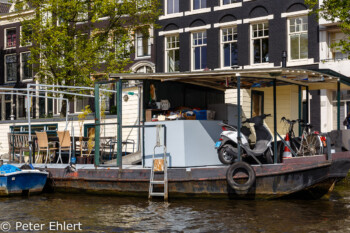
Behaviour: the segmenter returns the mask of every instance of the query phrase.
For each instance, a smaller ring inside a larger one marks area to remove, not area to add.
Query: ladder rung
[[[165,184],[165,181],[151,181],[151,184]]]
[[[162,192],[163,193],[159,192],[151,192],[150,195],[153,196],[163,196],[166,195]]]

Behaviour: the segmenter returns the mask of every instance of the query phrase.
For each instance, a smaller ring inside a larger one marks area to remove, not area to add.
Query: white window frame
[[[16,27],[12,27],[10,28],[5,28],[4,31],[5,32],[4,35],[4,48],[7,49],[15,49],[17,45],[17,29]],[[16,45],[15,46],[9,47],[7,45],[7,31],[12,29],[15,29],[16,31],[16,43],[15,41]]]
[[[170,13],[168,11],[168,1],[173,1],[173,10],[174,8],[174,4],[176,0],[164,0],[164,14],[167,15],[171,15],[180,13],[180,0],[177,0],[179,5],[179,7],[178,5],[179,10],[178,12],[174,12]]]
[[[269,22],[267,21],[261,21],[257,22],[252,22],[250,25],[250,63],[252,66],[256,65],[269,64],[269,61],[266,62],[254,63],[254,40],[261,40],[265,38],[271,39],[270,38],[270,25],[269,28],[269,35],[267,36],[260,36],[253,38],[254,33],[253,30],[253,25],[259,24],[263,24],[267,23],[269,26]],[[269,48],[270,50],[270,45]],[[261,55],[262,57],[262,54]]]
[[[194,59],[195,59],[194,55],[194,51],[196,47],[202,47],[206,46],[207,48],[208,43],[199,45],[194,45],[194,40],[192,39],[194,39],[193,35],[197,33],[206,33],[206,40],[207,38],[207,31],[205,30],[201,31],[193,31],[191,34],[191,42],[190,40],[191,46],[191,70],[194,71],[203,71],[204,69],[200,68],[202,69],[195,69],[195,64]]]
[[[190,15],[205,13],[211,12],[211,7],[208,7],[208,1],[211,1],[209,0],[205,0],[207,1],[206,4],[207,6],[204,8],[194,9],[193,1],[195,0],[190,0],[190,11],[186,11],[185,14],[185,16]]]
[[[23,79],[23,70],[24,66],[22,62],[22,58],[23,54],[28,53],[32,53],[29,51],[24,52],[20,53],[20,79],[22,82],[26,82],[34,80],[33,79],[34,74],[33,69],[32,67],[32,78],[30,79]]]
[[[20,48],[23,47],[27,47],[32,46],[32,41],[30,41],[30,42],[23,45],[22,46],[21,40],[22,42],[22,26],[20,26],[20,42],[19,46]]]
[[[291,62],[306,61],[310,59],[308,58],[300,58],[300,35],[306,33],[308,36],[308,28],[305,32],[304,30],[297,32],[290,32],[290,20],[299,18],[306,17],[307,21],[307,27],[309,28],[308,16],[306,15],[298,15],[300,16],[292,17],[288,18],[287,21],[287,31],[288,35],[287,39],[288,47],[288,61]],[[290,39],[291,35],[299,35],[299,59],[292,59],[291,56],[291,43]]]
[[[221,69],[226,69],[231,68],[231,64],[229,67],[225,67],[224,64],[224,47],[223,49],[224,44],[238,43],[238,37],[235,41],[234,37],[233,40],[224,42],[223,39],[223,31],[229,29],[235,30],[236,33],[232,32],[238,36],[237,30],[237,26],[231,26],[229,27],[224,27],[220,29],[220,65]],[[232,59],[231,57],[230,60]]]
[[[219,0],[220,4],[219,6],[215,6],[214,9],[214,11],[216,11],[228,9],[240,7],[242,7],[242,2],[235,0],[234,1],[234,2],[228,4],[224,4],[223,1],[225,0]]]
[[[168,53],[169,51],[180,50],[180,45],[178,47],[172,48],[169,49],[167,45],[168,45],[167,41],[169,37],[177,37],[178,39],[178,43],[180,44],[180,35],[178,34],[171,34],[173,35],[168,35],[164,37],[164,45],[165,49],[164,47],[165,55],[165,72],[167,73],[171,72],[169,70],[168,57]],[[176,72],[180,72],[178,71],[173,71]]]
[[[168,0],[164,0],[164,15],[159,16],[159,20],[169,19],[172,18],[181,17],[185,14],[184,13],[180,11],[180,1],[182,0],[179,0],[179,12],[173,13],[169,13],[167,12],[168,4]]]
[[[16,80],[14,81],[7,81],[7,68],[6,57],[9,56],[14,56],[12,55],[16,56],[16,62],[18,66],[18,63],[17,54],[15,53],[11,54],[6,54],[4,57],[4,82],[7,83],[16,83],[18,79],[17,75],[18,71],[16,68]]]
[[[152,50],[151,52],[152,48],[151,49],[152,45],[152,39],[151,41],[152,35],[151,36],[152,29],[150,29],[149,38],[147,39],[148,41],[147,45],[148,47],[148,55],[143,56],[139,56],[138,53],[139,48],[138,43],[138,38],[141,33],[143,38],[144,37],[142,33],[140,31],[136,31],[135,34],[135,58],[136,60],[141,59],[150,58],[151,56]],[[142,47],[143,49],[143,44]]]

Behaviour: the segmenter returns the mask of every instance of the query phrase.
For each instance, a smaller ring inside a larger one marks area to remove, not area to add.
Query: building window
[[[308,57],[308,16],[305,16],[301,17],[293,18],[289,19],[289,37],[290,55],[290,59],[292,60],[307,59]]]
[[[27,53],[21,53],[21,70],[22,80],[26,80],[34,78],[33,77],[33,71],[32,66],[29,62],[30,58],[30,52],[25,52]]]
[[[153,73],[153,71],[151,67],[147,66],[143,66],[139,67],[136,71],[136,73]]]
[[[177,35],[172,35],[174,36],[170,36],[166,37],[166,72],[175,72],[179,71],[180,57],[179,38],[179,36]]]
[[[16,46],[16,29],[14,28],[10,29],[5,29],[6,31],[6,46],[4,47],[9,48],[15,48]]]
[[[31,46],[32,44],[32,29],[25,29],[22,27],[21,26],[20,34],[21,32],[20,45],[23,46]],[[25,30],[27,31],[24,31]]]
[[[237,27],[233,27],[231,28],[226,28],[222,29],[221,44],[222,42],[221,48],[222,46],[222,67],[230,67],[238,64],[238,60],[237,41]]]
[[[238,1],[236,0],[222,0],[222,5],[225,5],[235,3]]]
[[[335,43],[340,43],[340,41],[345,41],[347,40],[347,36],[344,33],[340,32],[330,32],[329,35],[328,43],[328,47],[331,48],[329,53],[328,58],[331,59],[339,60],[348,59],[350,55],[350,52],[341,51],[344,49],[340,45],[334,46]],[[333,45],[334,47],[331,46]]]
[[[169,14],[178,13],[179,11],[179,0],[166,0],[167,6],[166,6],[167,8],[167,12],[166,10],[167,14]]]
[[[193,66],[193,70],[198,70],[205,69],[207,66],[207,35],[206,31],[202,32],[197,32],[192,34],[192,52],[193,60],[192,58],[193,63],[192,68]]]
[[[251,117],[259,116],[263,114],[264,114],[264,92],[260,91],[252,91],[251,94]]]
[[[269,28],[268,23],[258,23],[252,25],[252,38],[253,50],[252,48],[253,54],[253,63],[255,64],[260,63],[264,63],[269,62]]]
[[[91,98],[88,97],[77,97],[76,100],[76,105],[75,112],[84,112],[85,108],[85,107],[89,105],[91,110],[91,107],[89,103],[90,103],[89,99]]]
[[[6,76],[6,82],[16,82],[17,80],[17,59],[16,54],[12,54],[14,55],[6,55],[5,58],[5,66]]]
[[[193,10],[202,9],[202,8],[206,8],[206,1],[208,0],[192,0],[193,5],[191,6],[193,6]]]
[[[136,45],[137,57],[141,57],[150,56],[151,46],[151,42],[149,36],[144,35],[142,32],[137,32],[136,35]]]

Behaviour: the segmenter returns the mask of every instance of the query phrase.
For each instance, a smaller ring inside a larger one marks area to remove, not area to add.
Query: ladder
[[[160,140],[160,133],[162,125],[157,125],[156,128],[157,132],[156,133],[156,145],[155,145],[152,157],[152,165],[150,177],[149,194],[149,198],[150,200],[153,196],[157,196],[164,197],[165,202],[166,201],[168,200],[168,187],[167,168],[166,147],[165,145],[161,145]],[[163,158],[161,159],[157,159],[155,158],[155,154],[156,148],[163,148]],[[163,185],[165,191],[161,192],[154,192],[154,185],[159,185],[157,186]],[[161,180],[157,179],[156,181],[155,177],[155,174],[163,174],[163,179]]]

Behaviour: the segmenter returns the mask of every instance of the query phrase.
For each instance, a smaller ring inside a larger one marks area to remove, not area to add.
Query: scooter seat
[[[260,156],[268,149],[268,145],[269,141],[265,140],[261,140],[259,141],[255,144],[255,145],[254,149],[250,151],[254,156]]]

